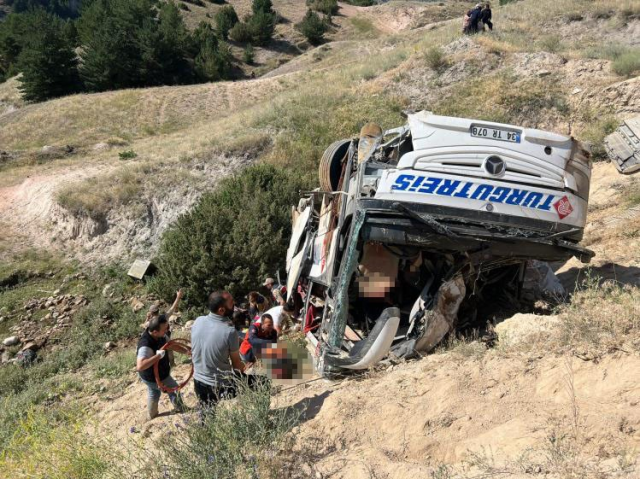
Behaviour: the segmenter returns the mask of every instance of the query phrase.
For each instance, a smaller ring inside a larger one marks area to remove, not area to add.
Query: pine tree
[[[206,81],[217,81],[228,78],[231,66],[231,54],[227,45],[219,42],[215,32],[209,24],[202,22],[194,33],[194,38],[199,42],[199,52],[195,59],[195,68],[197,77],[201,80]]]
[[[216,27],[219,35],[226,40],[229,32],[239,21],[238,15],[232,5],[226,5],[217,12],[215,16]]]
[[[56,16],[40,11],[33,14],[34,20],[33,28],[20,55],[18,62],[19,67],[22,72],[20,89],[25,100],[37,102],[77,92],[79,87],[79,81],[76,55],[64,31],[64,25]]]
[[[272,38],[275,31],[275,14],[267,13],[260,11],[251,16],[248,23],[251,34],[253,44],[263,46],[268,44]]]
[[[324,38],[324,34],[326,30],[326,26],[317,13],[309,9],[303,19],[296,27],[307,39],[312,44],[319,44]]]
[[[83,49],[80,73],[88,91],[103,91],[124,88],[145,86],[148,76],[146,72],[152,70],[150,62],[157,57],[146,58],[146,66],[142,67],[141,41],[143,45],[156,40],[155,12],[152,0],[95,0],[83,14],[78,23],[78,29]]]
[[[193,40],[188,32],[178,8],[174,2],[167,2],[160,7],[157,22],[147,18],[143,24],[143,28],[139,32],[139,43],[141,56],[140,79],[146,85],[165,85],[187,83],[192,80],[192,69],[187,59],[193,49]]]
[[[252,11],[254,15],[260,13],[275,14],[271,0],[253,0],[252,5]]]

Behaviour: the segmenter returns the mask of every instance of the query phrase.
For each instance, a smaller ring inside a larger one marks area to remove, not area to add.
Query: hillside
[[[369,120],[388,128],[401,125],[403,111],[431,110],[437,113],[511,123],[569,134],[591,145],[595,161],[585,245],[597,253],[590,266],[574,260],[552,266],[570,295],[566,302],[539,302],[524,311],[512,306],[507,317],[483,317],[498,338],[453,337],[434,354],[417,361],[386,364],[362,376],[334,382],[316,381],[294,387],[285,384],[271,402],[275,411],[307,410],[300,425],[289,433],[294,446],[267,452],[282,461],[275,477],[394,478],[416,477],[447,478],[532,477],[565,478],[639,477],[640,416],[637,412],[640,325],[638,321],[640,222],[640,184],[637,176],[620,176],[605,158],[602,139],[624,119],[640,115],[640,4],[629,0],[523,0],[494,7],[495,31],[471,37],[461,36],[461,15],[473,2],[391,1],[368,9],[343,4],[326,43],[314,48],[304,45],[292,25],[306,12],[302,1],[274,0],[274,7],[288,20],[278,24],[275,44],[257,53],[260,77],[241,81],[75,95],[37,104],[23,104],[14,78],[0,86],[0,333],[39,343],[41,362],[26,370],[12,364],[0,366],[1,473],[11,477],[119,477],[151,477],[136,454],[156,447],[170,433],[179,435],[176,416],[167,415],[145,423],[144,387],[132,372],[133,346],[148,305],[157,300],[142,284],[125,281],[123,272],[134,258],[154,258],[167,227],[221,181],[256,163],[275,165],[315,183],[318,157],[331,142],[354,135]],[[189,4],[185,15],[190,25],[209,18],[219,6]],[[174,327],[180,336],[189,335],[185,322],[200,312],[191,309],[176,319]],[[239,11],[248,11],[249,0],[229,0]],[[2,347],[6,363],[21,347]],[[195,404],[191,386],[186,401]],[[135,457],[122,461],[123,450]]]

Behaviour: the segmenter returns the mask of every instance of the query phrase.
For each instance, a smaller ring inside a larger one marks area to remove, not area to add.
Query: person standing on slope
[[[137,347],[136,369],[141,380],[148,388],[148,420],[153,419],[158,416],[159,400],[162,392],[156,381],[154,366],[158,364],[159,379],[167,388],[174,388],[178,386],[174,378],[170,375],[171,367],[168,354],[162,348],[169,340],[167,334],[169,327],[167,315],[160,315],[152,319],[140,338]],[[175,410],[181,413],[184,409],[184,405],[179,392],[167,393]]]
[[[231,316],[234,311],[234,300],[230,293],[223,291],[217,291],[210,294],[208,301],[209,314],[197,318],[191,330],[192,358],[194,369],[194,390],[202,406],[210,408],[216,405],[222,399],[237,395],[234,371],[244,372],[247,366],[242,362],[239,351],[240,343],[238,333],[231,321]]]
[[[494,30],[493,29],[492,16],[492,12],[489,1],[487,2],[481,12],[481,20],[483,24],[483,31],[484,29],[484,25],[488,26],[490,31]]]

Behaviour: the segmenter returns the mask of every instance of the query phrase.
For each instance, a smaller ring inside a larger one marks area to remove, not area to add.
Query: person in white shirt
[[[285,332],[293,326],[292,322],[293,306],[287,303],[281,306],[277,306],[273,307],[265,312],[264,314],[269,314],[273,320],[274,328],[277,332],[279,336],[284,330]],[[259,319],[256,323],[260,324],[262,319]]]

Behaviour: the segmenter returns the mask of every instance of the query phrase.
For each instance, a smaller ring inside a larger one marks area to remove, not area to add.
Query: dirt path
[[[31,247],[50,247],[52,240],[48,225],[53,209],[57,207],[55,196],[57,190],[66,184],[95,176],[104,174],[113,168],[105,164],[96,164],[91,166],[78,162],[75,167],[65,166],[40,173],[34,172],[17,184],[0,188],[0,222],[7,228],[2,240],[10,245],[13,251]],[[12,242],[16,238],[21,238],[18,243]]]

